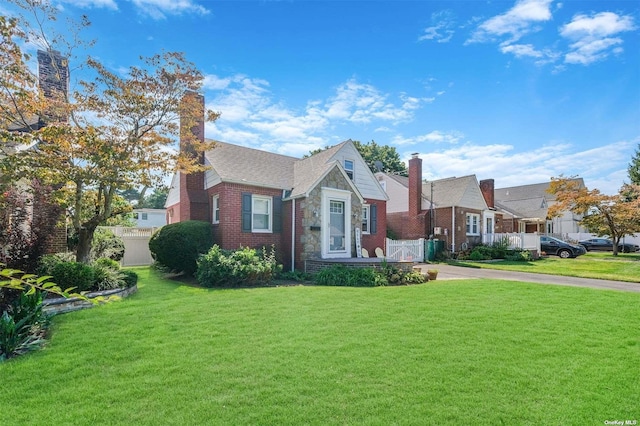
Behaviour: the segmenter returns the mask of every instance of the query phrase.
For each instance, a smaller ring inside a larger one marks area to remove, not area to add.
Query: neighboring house
[[[588,232],[578,224],[582,217],[574,214],[569,211],[564,212],[562,216],[553,218],[548,218],[548,209],[555,201],[555,196],[547,192],[551,182],[518,186],[496,189],[494,193],[496,207],[504,214],[504,232],[510,232],[550,234],[562,234]],[[577,179],[580,186],[584,188],[584,182],[582,178]]]
[[[399,239],[408,239],[427,238],[432,234],[437,238],[446,241],[446,245],[454,252],[466,246],[472,246],[481,242],[482,233],[501,232],[501,214],[497,213],[493,205],[493,180],[486,180],[479,183],[474,175],[430,181],[422,181],[422,161],[415,153],[409,161],[409,178],[378,172],[376,177],[389,196],[387,204],[387,225],[389,230],[396,234]]]
[[[356,149],[352,141],[349,140],[309,157],[301,159],[217,141],[215,148],[205,153],[201,160],[210,167],[205,173],[175,174],[165,205],[167,209],[167,224],[188,220],[202,220],[211,222],[214,241],[224,249],[236,249],[242,246],[258,248],[274,246],[279,260],[288,269],[305,270],[305,261],[313,259],[351,258],[357,256],[356,237],[360,232],[362,247],[373,253],[376,247],[384,248],[386,233],[386,194]],[[200,139],[204,138],[204,127],[201,123],[194,131]]]
[[[166,209],[140,208],[142,209],[134,209],[132,213],[133,219],[136,223],[136,227],[161,227],[167,224],[167,213]]]

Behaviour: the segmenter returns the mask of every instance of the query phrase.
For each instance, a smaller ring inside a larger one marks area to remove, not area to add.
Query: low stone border
[[[60,297],[56,298],[46,299],[43,302],[43,312],[50,314],[60,314],[84,309],[91,308],[95,305],[88,301],[77,298],[69,298]],[[114,289],[96,292],[87,293],[86,296],[91,299],[102,297],[107,301],[113,298],[123,298],[137,292],[137,284],[131,287]]]

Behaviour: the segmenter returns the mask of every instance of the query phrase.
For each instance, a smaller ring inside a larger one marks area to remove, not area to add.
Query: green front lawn
[[[164,279],[147,269],[140,269],[139,293],[123,301],[55,318],[53,339],[44,350],[0,364],[0,425],[119,424],[130,425],[359,424],[487,424],[602,424],[606,420],[638,419],[640,394],[640,294],[487,280],[439,281],[408,287],[353,288],[301,286],[232,290],[204,290]]]
[[[485,262],[465,261],[451,262],[456,265],[477,267],[491,269],[507,270],[556,275],[634,282],[640,282],[640,254],[619,254],[616,258],[610,253],[595,253],[591,252],[576,258],[568,259],[562,259],[556,256],[549,256],[539,260],[530,262],[506,261]]]

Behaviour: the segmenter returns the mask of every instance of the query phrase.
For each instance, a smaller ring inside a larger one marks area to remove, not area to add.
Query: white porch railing
[[[502,233],[498,234],[482,234],[482,244],[491,245],[495,243],[501,243],[506,240],[508,244],[508,249],[535,250],[540,251],[540,235],[536,233]]]
[[[423,238],[416,240],[393,240],[386,238],[386,257],[392,259],[400,261],[405,261],[424,262],[424,255],[425,239]]]

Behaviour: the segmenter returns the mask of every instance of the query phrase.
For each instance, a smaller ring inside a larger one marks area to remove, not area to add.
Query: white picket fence
[[[125,253],[123,258],[120,262],[122,266],[140,266],[151,265],[153,261],[148,245],[150,239],[154,232],[160,228],[154,227],[147,228],[127,227],[101,227],[100,228],[112,231],[116,235],[123,239],[125,246]]]
[[[425,257],[424,249],[425,245],[425,239],[421,238],[417,240],[393,240],[386,238],[386,258],[393,259],[399,261],[406,261],[423,262]]]

